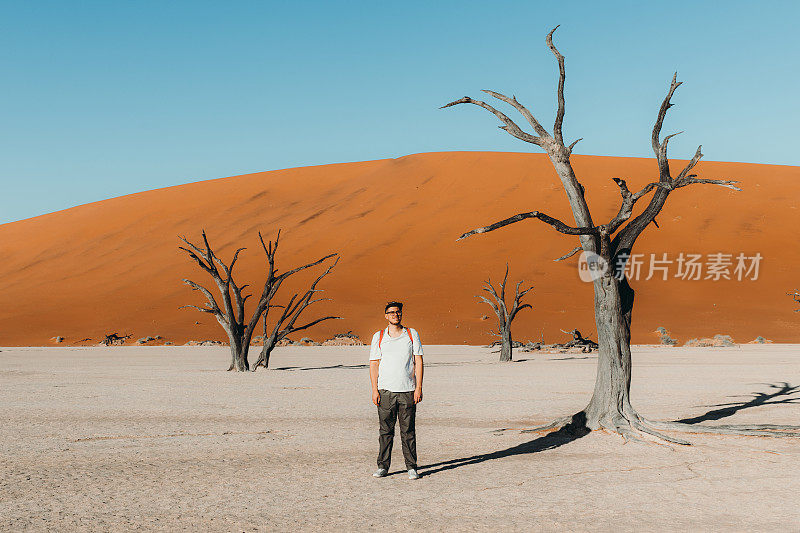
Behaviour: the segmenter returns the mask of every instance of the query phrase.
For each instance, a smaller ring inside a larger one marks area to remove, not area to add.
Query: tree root
[[[632,442],[646,443],[648,442],[641,438],[627,425],[621,424],[613,428],[613,433],[620,434],[623,438],[625,443]]]
[[[538,426],[531,428],[527,428],[520,430],[520,433],[532,433],[545,431],[552,430],[556,430],[560,429],[568,424],[572,421],[573,417],[571,416],[566,416],[557,419],[549,424]]]
[[[800,426],[766,424],[738,425],[720,425],[708,426],[697,424],[689,424],[674,422],[642,420],[656,429],[696,433],[729,435],[746,436],[800,438]]]
[[[645,433],[662,440],[671,443],[681,445],[691,445],[691,443],[687,441],[665,435],[645,425],[640,417],[637,417],[633,422],[633,427],[639,431]]]
[[[800,426],[769,424],[748,424],[738,425],[726,424],[709,426],[697,424],[648,420],[634,413],[627,416],[619,414],[599,423],[597,429],[602,429],[622,436],[626,442],[655,442],[683,445],[692,445],[688,441],[662,433],[661,431],[677,431],[688,433],[787,438],[800,438]],[[583,411],[571,416],[561,417],[548,424],[529,428],[519,429],[520,433],[537,433],[568,429],[576,433],[588,433],[592,430],[586,425],[586,415]],[[513,430],[511,428],[495,430],[495,433]],[[644,439],[643,434],[650,438]]]

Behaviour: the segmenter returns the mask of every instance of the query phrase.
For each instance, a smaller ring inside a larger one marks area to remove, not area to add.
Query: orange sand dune
[[[513,281],[522,278],[536,286],[528,300],[535,309],[521,312],[514,329],[516,340],[563,340],[562,330],[576,328],[594,337],[592,288],[577,278],[577,256],[558,264],[552,261],[576,245],[576,238],[562,235],[535,219],[456,243],[460,233],[535,208],[571,223],[568,203],[546,156],[539,154],[460,152],[421,154],[394,159],[281,170],[194,183],[120,197],[0,226],[0,345],[42,345],[58,334],[68,344],[114,332],[140,337],[160,335],[174,342],[226,338],[214,318],[179,305],[203,303],[202,296],[180,282],[185,276],[210,287],[210,280],[177,247],[182,234],[197,242],[204,227],[220,255],[227,260],[238,245],[247,247],[237,266],[238,280],[257,286],[263,279],[264,256],[257,239],[258,229],[271,238],[283,228],[279,265],[285,269],[336,250],[343,260],[323,285],[332,301],[319,304],[315,312],[340,314],[345,319],[326,323],[304,334],[319,340],[350,329],[365,339],[383,323],[382,305],[388,298],[406,301],[406,322],[419,329],[426,344],[490,343],[491,309],[474,298],[487,275],[498,280],[508,260]],[[648,254],[721,253],[763,255],[758,280],[689,281],[674,278],[676,264],[671,265],[667,282],[656,277],[632,282],[637,294],[632,330],[634,343],[657,342],[653,330],[662,325],[681,341],[722,332],[743,343],[760,335],[778,342],[800,342],[800,320],[786,291],[800,287],[797,276],[800,251],[795,238],[800,167],[707,162],[699,166],[701,177],[739,179],[744,192],[699,185],[675,191],[657,223],[643,234],[634,252]],[[633,190],[652,180],[657,169],[652,159],[575,156],[573,164],[584,186],[596,223],[606,222],[618,208],[619,195],[611,177],[625,177]]]

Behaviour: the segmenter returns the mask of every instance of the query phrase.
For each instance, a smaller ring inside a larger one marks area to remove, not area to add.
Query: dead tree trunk
[[[300,316],[310,304],[330,299],[324,298],[312,299],[315,294],[322,291],[316,287],[321,280],[331,272],[338,262],[338,257],[335,262],[326,268],[326,270],[313,281],[309,289],[301,296],[297,293],[293,295],[286,306],[272,306],[276,307],[282,307],[283,310],[273,326],[272,330],[268,334],[268,319],[269,309],[265,310],[263,319],[264,331],[264,343],[260,356],[251,370],[255,371],[260,365],[267,369],[271,353],[277,343],[292,333],[307,329],[325,320],[338,319],[342,317],[327,316],[313,320],[300,326],[295,325]],[[271,258],[268,254],[270,262],[274,262],[274,254]]]
[[[204,307],[190,305],[182,306],[196,309],[205,313],[212,314],[224,329],[228,337],[231,351],[231,361],[228,371],[249,371],[248,354],[252,336],[261,316],[271,307],[277,307],[271,304],[282,283],[293,274],[321,263],[337,254],[330,254],[318,260],[280,274],[276,271],[275,260],[280,234],[280,230],[274,243],[265,244],[259,231],[259,239],[268,259],[267,277],[258,302],[250,318],[246,321],[245,302],[251,295],[243,295],[242,291],[250,285],[238,285],[233,278],[233,269],[239,255],[245,248],[236,249],[229,266],[220,260],[210,246],[204,230],[202,234],[204,247],[202,249],[189,241],[184,237],[179,237],[189,248],[178,246],[184,251],[205,271],[211,276],[218,288],[222,302],[221,307],[209,290],[190,280],[184,279],[184,283],[201,292],[208,299]]]
[[[501,335],[501,341],[500,362],[508,362],[512,361],[512,354],[513,348],[511,332],[510,325],[503,329]]]
[[[497,332],[490,332],[500,338],[501,343],[500,358],[500,362],[507,362],[512,360],[512,354],[513,344],[511,332],[511,324],[519,311],[526,308],[532,308],[531,304],[524,304],[520,305],[522,299],[533,287],[520,291],[523,280],[519,281],[516,286],[515,294],[510,311],[506,303],[506,285],[509,271],[508,264],[506,264],[505,274],[502,282],[499,287],[499,293],[493,286],[490,278],[485,282],[483,290],[491,295],[491,299],[485,297],[480,295],[476,296],[493,308],[498,320],[498,328]]]
[[[559,259],[564,259],[581,250],[601,260],[607,267],[593,280],[595,317],[599,348],[596,382],[593,396],[585,410],[535,430],[555,428],[580,421],[580,425],[592,430],[603,428],[620,434],[629,440],[645,434],[676,443],[689,444],[685,441],[660,434],[656,429],[699,431],[695,425],[653,422],[642,418],[633,408],[630,401],[631,361],[630,344],[630,328],[634,294],[625,277],[625,265],[637,238],[656,219],[671,192],[692,184],[713,184],[736,190],[735,181],[699,178],[692,172],[702,156],[700,146],[692,158],[676,176],[672,176],[667,155],[668,141],[674,134],[661,138],[662,125],[674,93],[680,84],[674,75],[667,94],[661,104],[652,133],[651,141],[659,172],[658,181],[646,185],[636,193],[631,193],[624,179],[612,178],[620,190],[621,204],[616,215],[607,224],[595,225],[584,196],[584,188],[577,179],[570,162],[572,151],[579,139],[566,146],[563,140],[562,127],[565,111],[564,91],[565,73],[564,57],[553,44],[552,37],[556,27],[546,36],[546,43],[557,60],[559,71],[557,94],[557,112],[552,133],[547,131],[527,108],[515,98],[491,91],[483,91],[516,109],[530,124],[536,134],[526,133],[507,115],[485,102],[465,96],[442,107],[467,103],[479,106],[494,114],[503,124],[499,127],[516,138],[538,146],[546,151],[563,186],[575,220],[574,227],[538,211],[521,213],[507,219],[465,233],[459,239],[490,231],[530,218],[536,218],[550,225],[561,233],[578,237],[581,245]],[[718,428],[721,433],[755,434],[768,436],[799,435],[800,427],[740,427],[736,429],[704,427],[702,431],[711,432]],[[649,203],[637,216],[631,219],[635,202],[652,192]]]

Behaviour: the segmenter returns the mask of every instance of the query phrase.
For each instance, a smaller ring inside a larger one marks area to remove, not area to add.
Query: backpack
[[[382,354],[381,345],[385,330],[381,329],[379,335],[379,351],[382,357]],[[413,340],[412,336],[410,332],[410,328],[405,328],[408,336],[411,341],[412,345],[412,352],[413,350]]]

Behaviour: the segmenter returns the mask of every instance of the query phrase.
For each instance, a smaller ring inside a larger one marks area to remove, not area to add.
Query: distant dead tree
[[[443,108],[461,104],[474,104],[492,113],[502,124],[499,128],[516,138],[540,147],[547,153],[566,193],[576,225],[571,226],[538,210],[518,214],[490,225],[465,232],[459,240],[476,234],[489,232],[523,220],[538,219],[564,234],[579,237],[580,245],[564,255],[563,259],[582,251],[590,258],[602,259],[607,268],[593,279],[595,319],[597,328],[599,349],[597,372],[593,396],[585,408],[574,415],[561,418],[536,430],[564,427],[577,433],[603,428],[637,441],[644,434],[673,443],[690,444],[685,441],[662,434],[658,430],[779,436],[800,436],[798,426],[736,426],[714,427],[672,422],[659,422],[646,419],[633,408],[630,401],[631,364],[630,329],[634,293],[625,276],[625,265],[637,238],[660,214],[668,197],[673,191],[693,184],[712,184],[736,190],[735,181],[699,178],[693,171],[702,157],[700,146],[690,161],[673,178],[667,153],[668,142],[676,133],[661,138],[662,126],[674,92],[681,84],[674,75],[666,96],[660,106],[652,133],[651,140],[658,167],[658,181],[647,184],[637,192],[630,191],[624,178],[612,178],[619,189],[621,201],[617,214],[605,224],[597,225],[593,222],[584,194],[584,188],[576,176],[570,161],[573,149],[579,139],[566,146],[563,138],[565,65],[564,57],[553,44],[552,37],[556,27],[546,35],[546,43],[558,62],[557,110],[552,133],[547,131],[527,108],[516,99],[493,91],[483,91],[515,109],[524,117],[535,132],[527,133],[505,114],[491,105],[467,96],[447,104]],[[638,215],[632,218],[635,203],[652,192],[649,203]]]
[[[270,306],[265,310],[263,318],[263,329],[264,343],[259,357],[252,369],[254,372],[260,365],[267,369],[272,349],[282,340],[292,333],[307,329],[325,320],[339,319],[342,317],[327,316],[313,320],[302,325],[296,325],[297,320],[310,304],[331,299],[327,298],[312,298],[316,293],[321,291],[317,287],[320,281],[327,276],[338,263],[338,256],[334,263],[328,266],[312,283],[309,289],[301,296],[297,293],[292,296],[287,305],[283,306]],[[268,332],[268,321],[269,307],[282,308],[282,311],[273,325],[271,331]],[[267,256],[270,266],[270,272],[274,271],[274,250],[270,248]]]
[[[245,313],[245,302],[252,295],[241,292],[250,285],[238,285],[233,278],[233,270],[240,253],[247,248],[238,248],[227,266],[211,248],[206,233],[202,231],[203,247],[196,246],[184,236],[179,237],[188,247],[178,246],[184,251],[206,272],[211,276],[217,287],[222,299],[222,305],[218,304],[212,293],[204,287],[188,279],[183,279],[183,282],[204,295],[207,301],[204,307],[185,305],[180,308],[193,308],[214,316],[228,335],[232,358],[228,370],[241,371],[249,370],[248,357],[250,342],[261,317],[269,308],[280,307],[272,303],[282,283],[293,274],[322,263],[328,259],[339,256],[334,253],[312,262],[279,274],[275,264],[275,256],[277,252],[280,235],[279,230],[274,242],[265,243],[260,231],[259,239],[268,259],[267,277],[255,308],[248,320]],[[330,271],[332,265],[315,283]],[[333,317],[327,317],[314,322],[319,322]]]
[[[123,344],[126,340],[132,336],[131,334],[123,336],[119,336],[116,332],[109,334],[105,335],[105,338],[100,343],[106,346],[118,345]],[[89,340],[88,338],[83,340]]]
[[[561,345],[565,348],[571,348],[580,347],[586,354],[598,348],[598,344],[591,340],[583,337],[580,331],[576,329],[570,331],[560,330],[564,333],[572,336],[573,339]]]
[[[505,274],[502,282],[499,287],[499,292],[494,288],[490,277],[484,284],[483,291],[488,292],[492,299],[479,295],[475,296],[492,307],[498,319],[498,331],[490,333],[500,338],[501,347],[500,356],[500,362],[512,361],[512,345],[511,324],[519,311],[526,308],[532,308],[531,304],[521,304],[522,298],[534,287],[530,287],[520,292],[520,287],[524,281],[520,280],[516,285],[515,293],[510,310],[506,303],[506,287],[509,271],[508,263],[506,266]]]
[[[789,292],[786,294],[793,298],[792,299],[795,303],[800,304],[800,291],[795,290],[795,291]],[[800,308],[796,309],[795,308],[795,312],[800,312]]]

